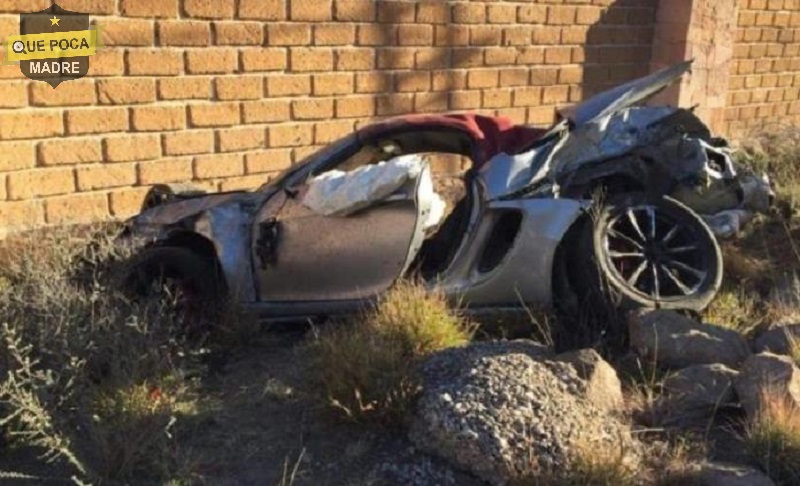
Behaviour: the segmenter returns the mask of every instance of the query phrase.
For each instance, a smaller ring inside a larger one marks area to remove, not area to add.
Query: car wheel
[[[701,311],[710,304],[720,287],[723,268],[721,252],[713,234],[699,216],[686,206],[668,197],[648,198],[644,193],[629,193],[613,197],[603,205],[587,220],[575,247],[574,264],[578,279],[577,286],[589,296],[599,296],[608,302],[628,308],[644,307]]]
[[[127,293],[135,298],[171,299],[174,303],[177,323],[184,328],[196,328],[209,321],[215,311],[219,309],[222,288],[216,265],[210,259],[185,248],[175,247],[151,247],[140,252],[129,264],[124,275],[123,286]]]

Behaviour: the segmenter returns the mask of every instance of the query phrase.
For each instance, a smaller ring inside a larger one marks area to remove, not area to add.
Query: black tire
[[[186,248],[176,247],[151,247],[142,251],[130,261],[123,279],[123,288],[132,298],[146,298],[154,296],[154,292],[158,292],[166,286],[175,286],[182,291],[182,324],[186,327],[194,327],[213,316],[222,301],[223,288],[220,275],[215,262]]]
[[[628,193],[613,197],[595,211],[593,215],[585,220],[583,228],[576,235],[578,240],[573,246],[571,273],[574,288],[591,301],[598,298],[607,303],[629,309],[652,308],[701,311],[709,305],[720,288],[723,270],[721,251],[713,234],[703,220],[693,211],[684,205],[668,197],[648,198],[644,193]]]

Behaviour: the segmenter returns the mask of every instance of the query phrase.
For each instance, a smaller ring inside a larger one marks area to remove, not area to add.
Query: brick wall
[[[106,47],[91,59],[90,75],[55,88],[23,78],[17,66],[0,66],[0,226],[7,230],[23,226],[123,218],[136,213],[147,186],[156,182],[192,181],[213,191],[255,187],[316,148],[371,120],[404,113],[470,110],[507,115],[519,122],[546,125],[553,120],[554,107],[576,101],[585,94],[648,72],[656,0],[431,1],[313,0],[59,0],[62,8],[90,13],[94,22],[103,26]],[[41,0],[0,0],[0,38],[18,32],[18,11],[38,11],[51,3]]]
[[[738,8],[737,25],[735,29],[726,114],[726,131],[735,136],[743,136],[762,129],[770,124],[791,125],[800,125],[800,0],[737,0]]]

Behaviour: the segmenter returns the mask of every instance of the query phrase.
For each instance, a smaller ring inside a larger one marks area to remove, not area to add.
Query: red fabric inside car
[[[473,151],[471,155],[476,169],[499,153],[516,154],[527,148],[535,141],[545,134],[547,130],[514,124],[510,119],[503,117],[494,117],[472,114],[452,114],[450,115],[411,115],[395,118],[365,127],[359,131],[359,138],[379,138],[405,131],[444,128],[456,129],[465,132],[473,141]]]

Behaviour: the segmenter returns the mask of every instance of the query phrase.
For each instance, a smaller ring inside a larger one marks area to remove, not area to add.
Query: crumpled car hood
[[[577,105],[558,111],[562,116],[570,120],[574,125],[579,126],[604,117],[633,106],[657,93],[679,79],[690,70],[693,61],[687,61],[667,68],[645,77],[632,81],[596,95],[589,99]]]
[[[208,210],[229,204],[240,203],[248,203],[255,204],[264,197],[262,193],[235,192],[196,196],[168,203],[149,209],[132,219],[133,224],[139,226],[148,226],[152,225],[163,226],[175,224],[187,218],[198,215]]]

